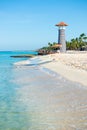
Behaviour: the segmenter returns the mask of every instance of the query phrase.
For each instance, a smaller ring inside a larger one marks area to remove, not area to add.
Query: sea
[[[38,64],[39,58],[38,59],[34,59],[37,63],[33,65],[31,65],[15,66],[14,63],[24,60],[32,60],[29,58],[14,58],[10,56],[12,56],[24,54],[37,54],[36,52],[32,51],[0,51],[0,130],[84,130],[82,129],[87,130],[87,91],[86,87],[81,84],[74,82],[68,80],[63,77],[62,76],[47,69]]]

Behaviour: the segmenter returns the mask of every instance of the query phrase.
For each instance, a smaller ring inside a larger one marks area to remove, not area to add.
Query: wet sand
[[[26,116],[27,114],[27,124],[29,124],[27,128],[30,130],[87,130],[87,90],[86,86],[82,85],[79,83],[70,81],[63,77],[59,74],[48,70],[49,69],[46,69],[41,66],[36,66],[32,67],[26,66],[27,67],[22,66],[22,67],[15,68],[15,81],[20,87],[21,88],[17,89],[17,94],[19,95],[18,102],[24,106],[25,106],[25,110],[24,112]],[[48,63],[46,64],[52,64],[50,63],[52,62]]]

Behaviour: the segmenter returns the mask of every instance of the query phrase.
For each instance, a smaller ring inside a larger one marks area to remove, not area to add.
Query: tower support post
[[[65,34],[65,29],[60,29],[59,27],[58,34],[58,42],[60,45],[61,43],[60,52],[66,52],[66,47]]]

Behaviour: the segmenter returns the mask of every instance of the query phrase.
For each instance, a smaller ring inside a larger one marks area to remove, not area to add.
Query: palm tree
[[[83,38],[83,39],[86,45],[87,43],[87,36],[86,36],[84,37]]]
[[[87,38],[85,34],[83,32],[79,37],[79,43],[80,49],[82,49],[84,45],[85,47],[86,43]]]
[[[83,34],[80,34],[81,39],[82,38],[86,36],[85,33],[81,33]]]
[[[52,45],[53,44],[49,42],[48,44],[50,48]]]

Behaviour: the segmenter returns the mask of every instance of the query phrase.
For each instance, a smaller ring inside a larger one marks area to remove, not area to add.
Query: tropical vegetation
[[[71,41],[66,41],[66,44],[67,50],[86,50],[87,48],[87,37],[83,32],[80,36],[75,38],[71,39]]]
[[[69,50],[81,50],[79,51],[83,50],[87,50],[87,36],[83,33],[78,37],[74,38],[69,41],[66,41],[66,49]],[[43,47],[38,50],[41,54],[47,54],[57,52],[55,51],[59,50],[59,47],[55,45],[58,45],[58,43],[54,42],[52,43],[50,42],[49,41],[48,46]]]

